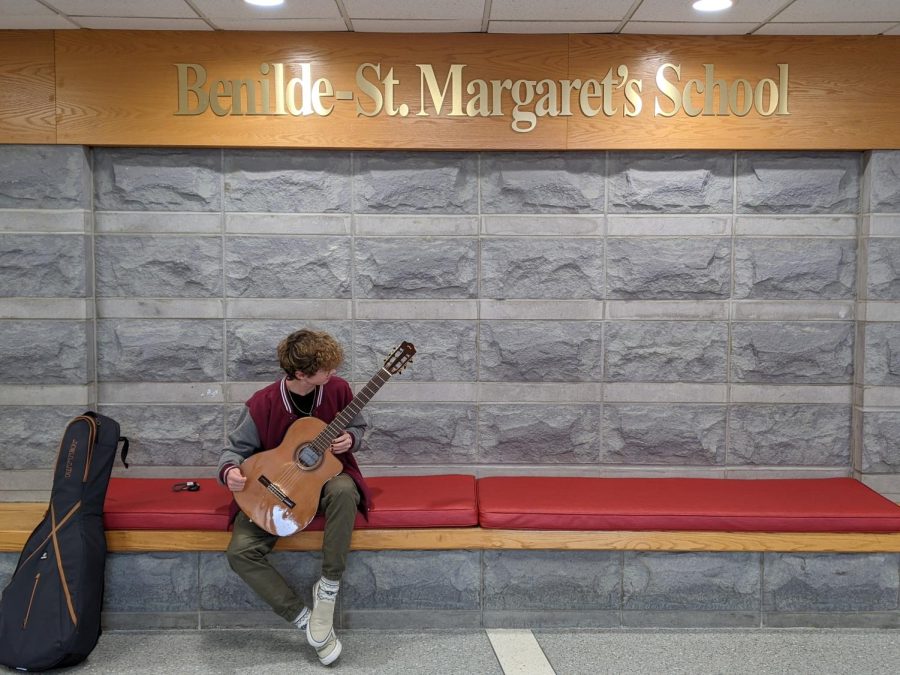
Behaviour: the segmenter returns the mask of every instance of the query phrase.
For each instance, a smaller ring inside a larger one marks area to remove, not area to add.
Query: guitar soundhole
[[[315,451],[311,445],[307,445],[302,448],[298,454],[298,461],[301,466],[305,468],[314,468],[320,462],[321,458],[318,452]]]

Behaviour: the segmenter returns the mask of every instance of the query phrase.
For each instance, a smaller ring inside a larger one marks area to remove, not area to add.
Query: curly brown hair
[[[330,335],[324,332],[302,329],[292,333],[279,343],[277,351],[280,366],[287,374],[289,379],[293,379],[295,373],[299,371],[308,376],[312,376],[320,370],[330,370],[338,368],[343,360],[343,350],[340,344]]]

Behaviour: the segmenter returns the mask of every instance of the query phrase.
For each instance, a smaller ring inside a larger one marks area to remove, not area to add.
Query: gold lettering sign
[[[761,117],[789,116],[789,66],[785,62],[772,65],[772,76],[753,81],[740,77],[728,79],[716,75],[715,64],[703,64],[704,78],[682,79],[682,65],[668,62],[657,67],[653,84],[645,86],[644,78],[631,77],[627,63],[611,67],[601,77],[582,79],[484,79],[467,77],[467,64],[454,63],[442,70],[425,63],[416,64],[419,76],[415,100],[399,101],[398,87],[401,83],[391,65],[367,62],[356,67],[355,90],[336,90],[331,80],[314,71],[312,62],[295,63],[261,63],[255,75],[210,79],[207,68],[200,63],[177,63],[177,116],[193,116],[211,113],[215,116],[263,115],[305,117],[330,115],[341,101],[354,102],[356,117],[448,117],[453,118],[508,117],[512,131],[525,134],[537,128],[540,118],[582,116],[587,118],[620,116],[630,118],[650,114],[658,118],[710,116],[745,117],[752,112]]]

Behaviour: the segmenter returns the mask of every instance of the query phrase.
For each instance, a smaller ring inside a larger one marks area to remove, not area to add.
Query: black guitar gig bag
[[[59,447],[50,502],[44,518],[28,538],[13,575],[0,600],[0,664],[21,670],[36,671],[73,665],[83,661],[95,647],[101,632],[100,622],[104,585],[106,545],[102,514],[108,484],[119,441],[123,441],[121,457],[124,464],[128,447],[127,439],[120,438],[120,426],[112,419],[93,412],[86,412],[68,423]]]

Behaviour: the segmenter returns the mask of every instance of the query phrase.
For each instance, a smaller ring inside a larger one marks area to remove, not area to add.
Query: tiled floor
[[[703,673],[741,674],[780,673],[825,675],[830,674],[896,674],[900,663],[900,631],[857,630],[758,629],[752,630],[590,630],[402,631],[346,630],[341,633],[345,653],[330,669],[350,674],[364,673],[466,675],[566,675]],[[320,673],[325,671],[299,632],[288,630],[207,630],[199,631],[106,632],[86,663],[60,672],[117,674],[132,673],[276,674],[285,673]]]

